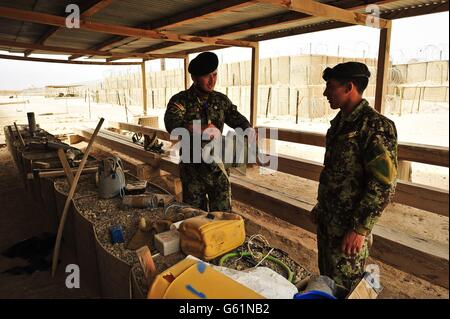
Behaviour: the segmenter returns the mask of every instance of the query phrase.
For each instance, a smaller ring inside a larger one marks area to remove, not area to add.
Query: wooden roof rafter
[[[321,17],[354,25],[360,25],[382,29],[389,27],[391,22],[382,18],[377,19],[379,23],[368,24],[367,22],[370,15],[365,14],[344,9],[313,0],[257,0],[258,2],[271,4],[271,5],[283,7],[293,11],[304,13],[316,17]]]
[[[108,6],[114,1],[112,0],[90,0],[89,3],[82,3],[87,8],[81,14],[80,19],[88,19]],[[41,45],[45,45],[48,39],[55,34],[62,28],[53,26],[48,29],[48,31],[43,34],[35,44]],[[24,54],[25,57],[29,56],[34,50],[27,50]]]
[[[141,65],[143,62],[111,62],[89,61],[74,61],[58,59],[41,58],[33,57],[29,57],[10,55],[0,54],[0,59],[14,60],[23,61],[40,62],[51,63],[72,64],[81,65],[106,65],[110,66],[115,65],[119,66],[130,65]]]
[[[309,14],[296,11],[288,11],[290,12],[275,15],[273,16],[261,18],[211,30],[200,32],[194,35],[215,37],[228,36],[233,34],[237,34],[251,30],[257,30],[265,27],[277,25],[279,26],[287,23],[300,22],[304,21],[309,18],[315,18]],[[342,4],[336,3],[337,8],[352,10],[358,10],[366,7],[370,4],[375,4],[380,5],[396,1],[398,0],[368,0],[364,1],[358,1],[359,3],[356,7],[351,4],[344,3]],[[173,46],[178,45],[176,42],[165,42],[162,43],[143,48],[138,49],[132,52],[139,53],[148,53]],[[348,24],[341,24],[342,26],[346,26]],[[185,51],[181,51],[182,54]]]
[[[167,17],[149,22],[138,27],[157,31],[161,31],[169,27],[179,26],[197,20],[195,19],[210,17],[222,13],[227,12],[248,6],[254,3],[256,1],[240,0],[222,0],[211,3],[186,11]],[[91,47],[96,50],[102,50],[118,44],[119,45],[127,44],[138,40],[138,38],[132,37],[113,37],[99,44]],[[155,45],[155,48],[159,46],[163,48],[168,45],[173,44],[178,44],[178,42],[163,42],[165,43]],[[70,59],[75,59],[81,57],[80,55],[75,55],[68,58]],[[145,48],[140,50],[136,50],[137,53],[145,53]]]
[[[105,51],[98,51],[82,49],[69,48],[43,45],[24,43],[14,41],[4,40],[0,40],[0,46],[10,47],[17,48],[33,50],[37,50],[45,52],[50,52],[64,54],[80,54],[96,56],[102,56],[121,59],[126,58],[158,59],[163,57],[182,58],[184,57],[184,55],[174,54],[167,54],[163,55],[159,54],[152,54],[130,53],[124,53]]]
[[[316,23],[295,28],[292,28],[280,31],[276,31],[260,35],[252,36],[245,38],[245,39],[253,41],[263,41],[272,39],[308,33],[322,31],[351,26],[353,24],[337,21],[329,21],[331,20],[320,23]],[[441,0],[433,3],[419,6],[412,6],[407,8],[391,10],[385,10],[381,12],[380,17],[384,19],[391,20],[416,16],[426,14],[449,11],[449,0]],[[181,54],[185,54],[185,51],[180,51]]]
[[[134,37],[154,39],[173,41],[182,43],[184,42],[209,45],[215,45],[225,47],[233,46],[244,47],[254,47],[256,43],[249,41],[233,40],[216,38],[185,35],[135,28],[118,25],[99,23],[84,20],[80,22],[80,29],[85,30],[103,33]],[[0,17],[22,21],[56,26],[65,27],[65,17],[41,13],[4,7],[0,7]]]

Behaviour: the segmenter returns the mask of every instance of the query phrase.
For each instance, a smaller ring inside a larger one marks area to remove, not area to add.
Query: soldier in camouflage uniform
[[[222,165],[214,162],[210,164],[204,162],[198,163],[193,163],[193,152],[202,150],[193,150],[192,138],[194,127],[193,120],[201,120],[201,131],[209,133],[211,139],[220,137],[225,123],[233,129],[239,127],[244,130],[251,127],[249,121],[237,111],[237,106],[233,104],[227,96],[214,90],[217,77],[218,58],[213,52],[204,52],[191,61],[188,69],[193,81],[193,85],[188,90],[180,92],[172,97],[168,104],[164,119],[166,128],[168,132],[180,127],[188,129],[191,135],[191,146],[190,163],[180,162],[180,174],[183,190],[183,201],[206,211],[231,211],[231,186],[229,180],[229,171]],[[202,142],[202,147],[209,142]]]
[[[347,62],[325,70],[322,77],[328,83],[323,95],[327,97],[332,109],[340,108],[340,111],[332,121],[326,136],[326,150],[323,169],[321,173],[318,194],[318,202],[312,212],[312,218],[317,224],[318,251],[320,274],[329,276],[339,285],[351,290],[364,273],[365,262],[369,254],[372,229],[393,195],[396,186],[397,164],[397,132],[393,122],[370,107],[368,101],[361,97],[368,84],[370,73],[366,65],[354,62]]]

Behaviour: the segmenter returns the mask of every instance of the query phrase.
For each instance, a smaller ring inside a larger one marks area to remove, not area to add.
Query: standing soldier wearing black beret
[[[323,170],[320,176],[317,204],[311,212],[312,219],[317,225],[319,265],[320,273],[329,276],[339,285],[351,290],[362,276],[371,243],[371,235],[372,229],[394,193],[397,173],[397,134],[395,124],[372,108],[362,95],[369,82],[370,72],[365,64],[354,62],[348,62],[326,69],[323,74],[323,78],[326,82],[326,88],[323,94],[327,99],[332,109],[341,109],[332,122],[326,136],[326,150]]]
[[[188,70],[194,83],[188,90],[180,92],[172,97],[168,104],[164,119],[166,128],[169,133],[174,129],[182,127],[187,129],[191,135],[191,140],[194,128],[193,120],[201,120],[201,131],[210,134],[210,139],[218,138],[225,124],[234,129],[239,127],[245,130],[252,127],[248,120],[237,111],[237,106],[233,104],[227,96],[214,90],[217,80],[218,56],[211,52],[203,52],[190,62]],[[191,145],[190,163],[180,162],[180,177],[182,182],[184,202],[207,211],[231,211],[231,186],[229,180],[229,171],[216,162],[210,163],[192,163],[193,157],[193,152],[201,152],[201,150],[192,150],[192,140]],[[256,132],[252,129],[248,139],[254,142],[256,138]],[[207,143],[202,142],[202,147]]]

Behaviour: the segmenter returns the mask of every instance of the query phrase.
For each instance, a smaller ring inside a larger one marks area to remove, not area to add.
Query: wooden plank
[[[83,12],[81,15],[81,19],[86,19],[94,15],[111,4],[113,0],[95,0],[93,4],[85,10]],[[44,45],[46,41],[60,30],[60,28],[58,27],[50,27],[48,31],[42,35],[39,39],[35,44],[37,44]],[[26,57],[30,55],[33,51],[34,50],[27,50],[24,54]]]
[[[68,64],[83,65],[110,65],[108,66],[115,65],[139,65],[142,63],[140,62],[102,62],[80,61],[72,61],[55,59],[41,58],[28,57],[0,54],[0,59],[14,60],[23,61],[37,62],[54,63]]]
[[[428,186],[420,185],[405,181],[398,181],[397,188],[393,200],[398,203],[414,207],[435,213],[447,217],[449,216],[449,191]]]
[[[113,0],[101,0],[99,1],[90,7],[81,14],[81,18],[84,19],[86,19],[93,16],[110,5],[112,4]]]
[[[148,126],[139,125],[121,122],[109,122],[110,127],[111,126],[119,129],[137,133],[142,133],[142,134],[151,136],[156,133],[157,138],[168,141],[172,141],[170,139],[170,134],[167,132],[163,130],[155,128],[152,128]]]
[[[278,134],[277,140],[295,143],[310,145],[316,146],[325,147],[325,134],[302,131],[278,128],[271,128],[277,130]],[[258,126],[258,129],[264,130],[266,138],[270,138],[270,131],[271,127],[263,126]]]
[[[79,29],[84,30],[131,37],[164,40],[184,43],[185,42],[191,43],[216,45],[226,47],[232,46],[245,47],[252,47],[256,44],[250,41],[240,40],[223,39],[217,38],[175,34],[166,32],[149,30],[118,25],[100,23],[91,21],[81,21]],[[65,27],[65,18],[60,16],[30,11],[4,7],[0,7],[0,17],[21,21]]]
[[[146,77],[145,60],[141,65],[141,70],[142,86],[142,90],[143,108],[143,114],[146,115],[147,115],[147,90]]]
[[[172,174],[175,176],[179,176],[178,160],[174,159],[169,156],[161,156],[157,154],[143,150],[143,148],[131,142],[127,142],[118,136],[114,138],[114,133],[110,132],[102,131],[97,136],[95,143],[106,146],[114,150],[128,155],[151,165],[152,167],[159,168]],[[92,129],[87,129],[83,130],[78,130],[77,134],[84,138],[85,140],[89,140],[92,134]]]
[[[401,142],[398,146],[398,159],[446,167],[449,167],[449,148],[447,147],[429,145],[423,144],[407,143]],[[278,135],[277,140],[282,141],[316,146],[325,147],[325,134],[295,130],[276,128]],[[258,128],[264,130],[266,138],[270,138],[270,127],[262,126],[258,126]]]
[[[377,65],[376,88],[375,93],[375,104],[374,108],[382,114],[384,114],[385,108],[385,103],[388,86],[389,75],[390,57],[391,32],[392,28],[389,27],[380,30],[379,50],[378,54]]]
[[[268,163],[274,163],[275,160],[278,161],[278,166],[277,171],[288,174],[316,181],[318,181],[323,167],[320,163],[303,159],[296,158],[291,156],[278,154],[277,156],[271,155],[268,157],[269,161]],[[261,166],[267,166],[267,164],[257,163]]]
[[[373,231],[374,241],[371,251],[371,256],[376,258],[399,269],[417,276],[438,285],[448,288],[448,245],[440,245],[433,242],[429,242],[377,225],[376,224]],[[240,177],[231,176],[233,200],[237,200],[282,219],[313,233],[316,233],[316,226],[310,221],[309,214],[314,205],[302,202],[286,196],[282,194],[258,185]]]
[[[351,24],[338,21],[334,22],[320,23],[312,23],[306,26],[297,28],[292,28],[275,32],[271,32],[265,33],[261,32],[245,39],[256,41],[263,41],[277,38],[322,31],[351,26]],[[445,0],[441,2],[428,3],[427,5],[421,6],[409,7],[403,10],[389,10],[381,13],[380,17],[387,20],[391,20],[428,14],[449,11],[449,4],[448,0]],[[219,36],[215,33],[211,33],[211,36]]]
[[[118,58],[160,58],[165,55],[154,54],[132,53],[123,53],[103,51],[97,51],[91,50],[70,48],[51,46],[44,45],[38,44],[32,44],[13,41],[5,40],[0,40],[0,46],[5,46],[15,48],[21,48],[35,50],[51,52],[69,54],[78,54],[109,57]]]
[[[171,28],[185,24],[197,20],[215,16],[221,13],[229,12],[239,8],[248,6],[252,4],[251,1],[237,0],[222,0],[206,4],[196,8],[176,14],[175,15],[140,25],[140,28],[156,30],[165,28]],[[130,43],[138,39],[131,37],[117,37],[115,38],[109,39],[100,44],[95,46],[96,49],[103,50],[114,45],[116,47],[124,42]],[[158,44],[136,50],[133,52],[141,52],[145,53],[172,46],[178,44],[178,42],[169,42],[167,43]]]
[[[398,203],[421,209],[443,216],[449,216],[449,194],[448,190],[444,190],[427,186],[407,182],[398,180],[395,195],[393,200]],[[278,155],[278,171],[300,177],[316,181],[319,181],[320,173],[323,167],[322,164],[315,162],[284,155]]]
[[[184,59],[184,82],[185,90],[189,89],[190,85],[190,75],[188,70],[189,64],[189,57],[187,54]]]
[[[63,148],[59,148],[57,152],[59,158],[64,171],[66,175],[69,186],[71,186],[74,180],[74,176],[72,172],[66,156],[65,152]]]
[[[415,162],[425,163],[427,164],[440,166],[449,167],[449,148],[447,147],[435,146],[422,144],[408,143],[401,142],[398,147],[398,155],[401,160],[405,160]]]
[[[251,71],[251,80],[250,113],[250,123],[252,127],[257,125],[258,104],[258,100],[259,68],[259,46],[255,46],[252,50]]]
[[[329,5],[312,0],[292,0],[288,1],[282,0],[258,0],[259,2],[268,3],[278,6],[284,7],[294,11],[305,13],[315,17],[319,17],[328,18],[332,20],[348,23],[354,25],[360,25],[380,28],[384,28],[390,24],[390,22],[384,19],[379,18],[379,25],[368,25],[367,22],[369,18],[368,15],[352,11]]]
[[[222,27],[212,30],[208,30],[208,35],[216,37],[223,36],[238,35],[243,32],[254,31],[255,33],[260,29],[275,25],[277,25],[279,30],[283,28],[286,23],[291,25],[285,27],[292,31],[292,23],[295,22],[303,23],[309,19],[314,20],[315,18],[308,14],[294,11],[289,11],[289,12],[267,17],[259,18],[254,20],[242,22],[233,25]],[[396,1],[398,0],[388,0],[376,1],[372,0],[362,5],[354,6],[350,3],[342,2],[337,3],[336,6],[343,9],[360,10],[365,8],[370,4],[375,4],[380,5]],[[136,52],[151,52],[163,48],[165,48],[177,45],[177,42],[165,43],[147,47],[143,49],[136,50]],[[325,24],[320,24],[321,28],[326,28],[330,23]],[[341,27],[350,25],[339,22]],[[279,32],[269,32],[269,34],[276,34]],[[263,31],[259,33],[266,35]]]

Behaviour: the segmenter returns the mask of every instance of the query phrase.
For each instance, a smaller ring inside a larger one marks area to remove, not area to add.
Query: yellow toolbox
[[[205,216],[200,216],[187,220],[181,224],[179,228],[180,236],[180,245],[181,249],[185,254],[194,256],[206,261],[213,259],[230,251],[238,247],[244,243],[245,239],[245,227],[243,218],[239,215],[231,213],[217,212],[213,212]]]
[[[158,275],[155,279],[147,296],[150,299],[264,299],[264,297],[250,289],[209,266],[204,262],[189,258],[187,258]]]

